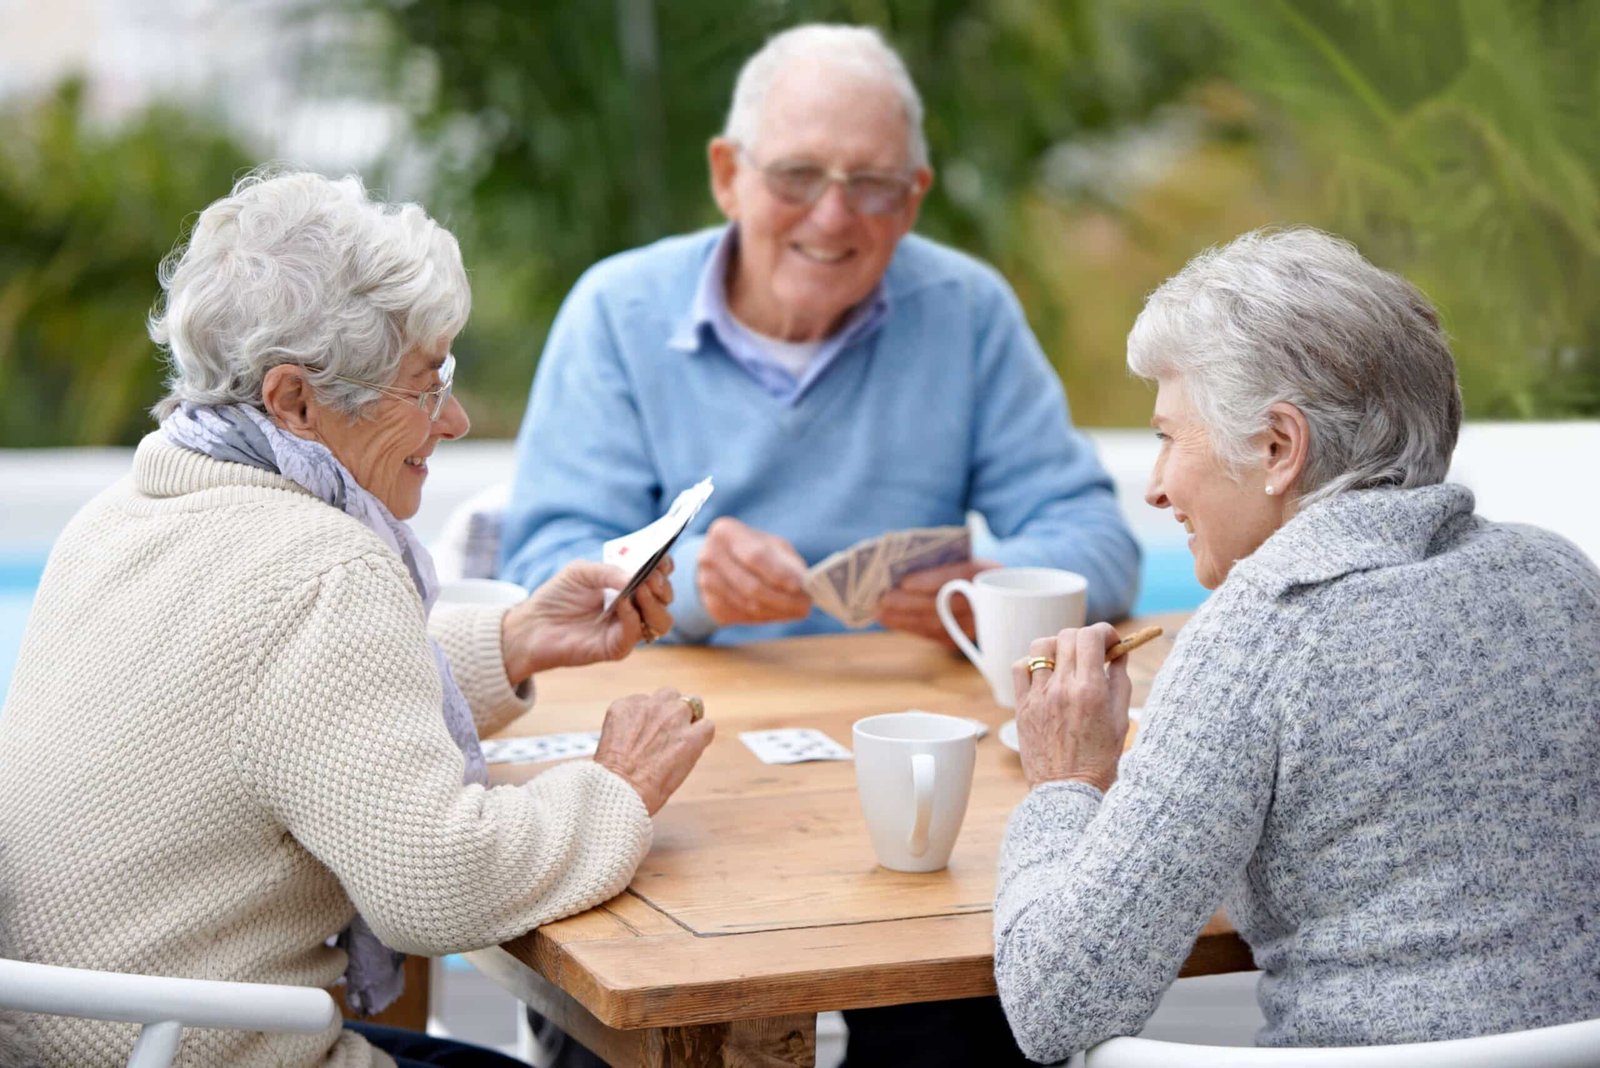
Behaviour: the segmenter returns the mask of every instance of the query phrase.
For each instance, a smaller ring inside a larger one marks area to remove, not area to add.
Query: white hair
[[[901,58],[885,41],[876,29],[849,25],[816,23],[798,26],[775,35],[745,62],[738,76],[723,136],[753,150],[766,97],[776,78],[797,61],[806,61],[885,83],[899,95],[907,124],[907,156],[913,169],[928,165],[928,150],[923,128],[923,103]]]
[[[406,352],[459,333],[470,312],[470,290],[456,239],[415,204],[388,204],[370,198],[359,177],[333,180],[317,174],[262,168],[237,181],[231,193],[202,211],[189,236],[161,263],[160,280],[164,292],[148,320],[150,337],[168,353],[168,395],[152,409],[158,420],[182,403],[260,405],[263,379],[270,368],[288,362],[306,367],[317,396],[338,409],[355,415],[381,395],[336,378],[351,378],[384,385],[394,381]]]
[[[1276,402],[1291,402],[1304,413],[1310,428],[1309,456],[1296,490],[1307,503],[1348,489],[1427,486],[1444,480],[1459,432],[1463,407],[1453,360],[1435,308],[1413,284],[1368,262],[1350,243],[1312,228],[1253,231],[1198,256],[1150,295],[1127,339],[1128,366],[1134,374],[1150,379],[1175,380],[1207,430],[1218,455],[1236,472],[1251,458],[1250,440],[1268,427],[1267,409]]]

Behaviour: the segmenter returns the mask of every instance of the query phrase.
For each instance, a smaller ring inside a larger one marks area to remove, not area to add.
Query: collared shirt
[[[727,274],[738,239],[737,227],[725,226],[712,254],[702,269],[691,307],[668,344],[684,352],[695,352],[705,345],[708,332],[728,355],[773,396],[794,404],[836,359],[840,352],[880,327],[889,314],[890,302],[881,279],[865,299],[849,310],[839,328],[827,337],[799,378],[769,353],[753,330],[736,320],[727,305]]]

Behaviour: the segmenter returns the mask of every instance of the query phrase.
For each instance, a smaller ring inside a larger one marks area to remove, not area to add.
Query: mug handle
[[[957,593],[964,596],[972,603],[975,589],[972,583],[963,579],[955,579],[943,585],[936,596],[936,608],[938,616],[951,638],[982,674],[985,670],[980,651],[967,636],[954,617],[950,607],[950,601]]]
[[[928,849],[928,834],[932,812],[936,765],[934,756],[926,753],[912,754],[911,760],[915,822],[908,841],[908,850],[913,857],[921,857]]]

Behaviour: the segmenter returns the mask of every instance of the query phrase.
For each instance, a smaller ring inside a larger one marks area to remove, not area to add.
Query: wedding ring
[[[1035,656],[1027,659],[1026,664],[1030,675],[1041,670],[1054,670],[1055,666],[1055,660],[1051,657]]]
[[[641,633],[642,641],[647,644],[652,643],[658,639],[660,635],[646,622],[641,619]]]
[[[705,716],[705,709],[702,699],[695,695],[682,695],[678,698],[687,706],[690,712],[690,723],[692,724],[700,721]]]

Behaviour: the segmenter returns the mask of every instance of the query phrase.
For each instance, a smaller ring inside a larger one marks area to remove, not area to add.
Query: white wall
[[[1595,468],[1600,466],[1600,421],[1516,424],[1474,423],[1464,428],[1450,476],[1476,491],[1479,511],[1492,520],[1532,523],[1552,529],[1578,544],[1591,558],[1600,562],[1600,502],[1594,493]],[[0,450],[0,481],[12,499],[0,514],[0,551],[44,549],[83,501],[128,471],[131,449],[68,449],[64,450]],[[415,527],[425,540],[438,532],[452,508],[484,487],[510,478],[514,462],[510,441],[467,441],[442,444],[430,462],[431,474]],[[1182,531],[1169,514],[1143,504],[1143,489],[1157,446],[1151,430],[1120,429],[1089,432],[1119,489],[1125,514],[1139,539],[1150,545],[1182,542]]]

